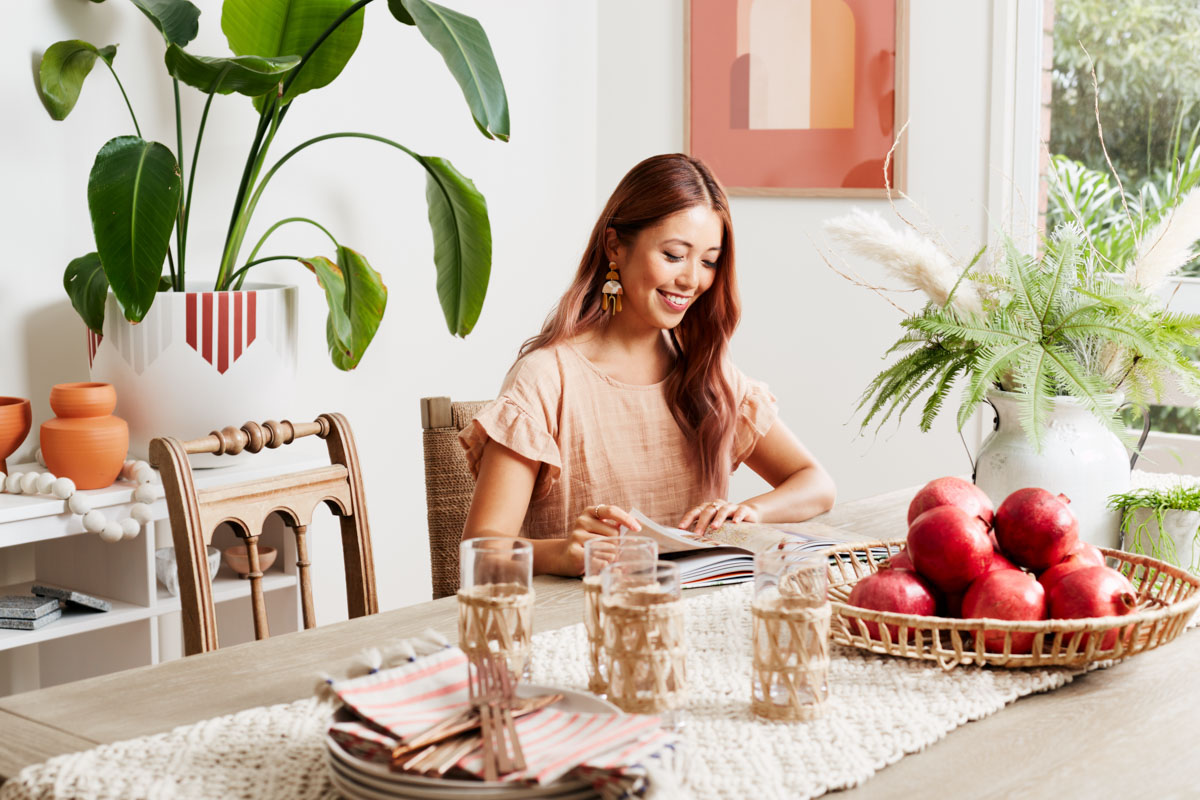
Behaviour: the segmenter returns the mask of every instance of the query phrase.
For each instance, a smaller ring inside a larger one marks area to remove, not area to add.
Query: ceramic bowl
[[[172,596],[178,596],[179,590],[177,565],[174,547],[164,547],[155,550],[155,566],[157,578]],[[210,580],[215,577],[220,565],[220,552],[217,548],[210,546],[207,549],[207,558]]]
[[[222,555],[226,564],[241,578],[246,578],[250,570],[245,544],[238,544],[222,550]],[[277,553],[276,548],[259,545],[258,550],[260,569],[265,572],[275,561]]]

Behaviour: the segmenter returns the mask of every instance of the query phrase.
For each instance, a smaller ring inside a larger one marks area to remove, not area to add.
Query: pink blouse
[[[530,538],[564,538],[572,521],[587,508],[601,503],[639,509],[657,522],[673,525],[692,507],[713,498],[702,495],[699,470],[692,450],[670,411],[665,394],[665,381],[649,385],[630,385],[613,380],[568,343],[534,351],[518,361],[508,373],[497,399],[481,410],[459,436],[470,467],[476,478],[486,441],[493,440],[540,465],[521,535]],[[730,380],[739,404],[733,450],[733,469],[746,459],[777,419],[776,401],[763,383],[751,380],[733,367]]]

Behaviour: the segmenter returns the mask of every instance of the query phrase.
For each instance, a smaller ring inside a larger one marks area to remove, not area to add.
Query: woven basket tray
[[[1081,668],[1093,662],[1128,657],[1171,641],[1182,632],[1200,603],[1200,580],[1181,569],[1149,557],[1100,547],[1109,564],[1128,577],[1138,591],[1138,611],[1122,617],[1065,620],[1013,621],[966,619],[931,617],[869,610],[846,604],[853,586],[860,579],[877,571],[884,551],[892,555],[904,547],[904,539],[839,546],[830,550],[829,587],[832,610],[831,637],[834,642],[883,654],[934,661],[947,670],[961,664],[988,665],[1011,668],[1057,666]],[[1012,653],[1012,633],[1035,633],[1031,653]],[[981,634],[984,630],[1005,633],[1003,652],[987,652]],[[1101,649],[1105,633],[1115,628],[1122,630],[1112,647]],[[870,637],[866,622],[878,622],[877,635]],[[899,626],[894,637],[888,625]]]

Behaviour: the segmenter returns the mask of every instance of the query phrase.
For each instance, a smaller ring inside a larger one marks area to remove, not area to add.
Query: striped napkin
[[[350,755],[369,761],[388,763],[395,747],[468,706],[467,659],[461,649],[449,647],[405,665],[333,684],[333,691],[360,720],[333,723],[330,736]],[[580,766],[591,773],[613,774],[674,747],[678,737],[660,729],[660,718],[642,715],[582,713],[546,708],[517,718],[515,722],[528,768],[505,776],[503,780],[544,784],[553,782]],[[458,761],[457,767],[474,775],[483,776],[482,750],[477,750]]]

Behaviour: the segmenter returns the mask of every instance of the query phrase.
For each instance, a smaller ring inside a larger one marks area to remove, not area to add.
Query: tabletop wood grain
[[[920,797],[1031,798],[1140,796],[1187,797],[1200,795],[1200,760],[1194,757],[1195,743],[1200,740],[1200,687],[1190,681],[1200,665],[1200,635],[1191,632],[1172,644],[1115,666],[1083,675],[1060,690],[1023,699],[990,717],[966,724],[932,746],[880,771],[862,786],[839,793],[839,799]],[[456,601],[452,597],[170,662],[0,699],[0,779],[54,755],[151,733],[256,706],[290,701],[310,694],[321,668],[337,675],[366,647],[417,634],[431,626],[453,640],[456,626]],[[818,519],[800,525],[809,532],[847,540],[891,539],[902,535],[910,489],[841,505]],[[582,603],[578,580],[539,577],[535,629],[549,630],[580,621]]]

